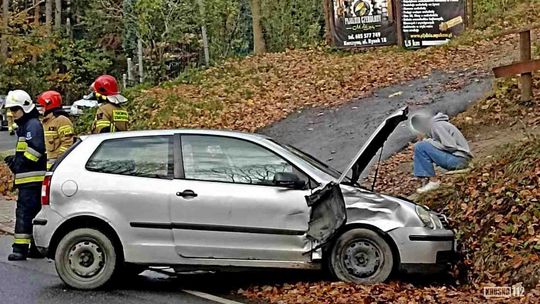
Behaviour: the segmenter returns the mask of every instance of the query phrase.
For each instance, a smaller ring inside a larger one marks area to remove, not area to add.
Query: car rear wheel
[[[342,234],[336,241],[331,251],[329,259],[330,266],[337,279],[350,282],[368,284],[383,282],[390,276],[393,268],[393,256],[391,248],[385,240],[377,233],[368,229],[352,229]]]
[[[74,288],[86,290],[95,289],[106,285],[114,274],[118,264],[116,251],[114,246],[110,239],[104,234],[98,230],[86,228],[74,230],[65,235],[60,241],[55,254],[55,264],[57,272],[62,280],[68,285]]]

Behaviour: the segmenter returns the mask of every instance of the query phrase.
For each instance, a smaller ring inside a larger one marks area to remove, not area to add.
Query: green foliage
[[[88,109],[80,116],[75,119],[74,124],[75,134],[81,135],[90,133],[91,127],[94,120],[96,114],[97,108],[92,108],[94,109]]]
[[[288,48],[295,48],[318,44],[322,41],[324,30],[324,16],[322,8],[322,1],[318,0],[263,0],[261,9],[263,17],[262,21],[267,49],[272,52],[282,51]]]
[[[253,41],[249,0],[203,0],[205,14],[202,17],[208,31],[210,53],[213,60],[226,58],[232,56],[245,55],[251,52],[253,45]]]
[[[50,87],[62,93],[67,100],[76,100],[88,93],[89,86],[94,80],[99,75],[107,73],[112,64],[110,59],[111,55],[98,48],[87,40],[78,40],[72,41],[68,39],[59,39],[56,46],[51,52],[44,55],[40,61],[44,63],[42,67],[44,74],[47,71],[53,71],[46,77]]]
[[[475,28],[484,29],[493,25],[495,22],[507,17],[506,15],[510,9],[510,8],[520,4],[528,2],[530,0],[474,0],[474,20],[473,20]]]

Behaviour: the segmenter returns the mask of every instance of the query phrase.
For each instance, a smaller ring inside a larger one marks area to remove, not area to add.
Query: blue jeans
[[[435,176],[435,172],[433,164],[435,164],[447,170],[456,170],[465,168],[468,164],[468,159],[463,157],[459,157],[445,151],[443,151],[437,148],[430,143],[422,140],[414,145],[414,175],[417,177],[431,177]]]

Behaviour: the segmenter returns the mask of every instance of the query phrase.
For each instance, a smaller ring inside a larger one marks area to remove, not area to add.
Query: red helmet
[[[55,91],[46,91],[39,96],[37,102],[43,107],[45,111],[48,111],[57,108],[61,108],[62,106],[62,99],[61,94]]]
[[[105,96],[111,96],[118,95],[119,93],[118,83],[114,77],[109,75],[102,75],[96,79],[92,85],[92,88],[94,92]]]
[[[128,100],[120,94],[117,81],[113,76],[107,75],[103,75],[99,77],[92,83],[91,88],[94,92],[98,100],[106,100],[114,104],[120,104],[124,103]]]

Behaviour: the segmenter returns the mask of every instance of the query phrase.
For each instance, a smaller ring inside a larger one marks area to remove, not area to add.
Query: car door
[[[94,201],[93,208],[100,205],[100,212],[107,215],[107,220],[111,221],[114,227],[120,231],[124,248],[129,253],[129,257],[139,262],[152,262],[152,257],[163,256],[163,251],[168,251],[172,243],[169,210],[174,169],[173,136],[147,136],[112,139],[103,141],[87,162],[86,167],[88,171],[81,176],[81,190],[85,196]],[[99,185],[99,191],[96,191],[96,185]]]
[[[305,261],[309,258],[302,253],[309,251],[311,245],[306,236],[310,210],[306,203],[306,196],[311,193],[307,186],[301,190],[275,186],[272,181],[276,173],[281,172],[293,173],[306,182],[308,178],[283,158],[265,147],[243,139],[222,136],[206,135],[181,135],[181,155],[179,160],[182,168],[182,178],[174,181],[174,186],[177,192],[171,200],[171,217],[177,254],[187,258],[237,259],[295,261]]]

